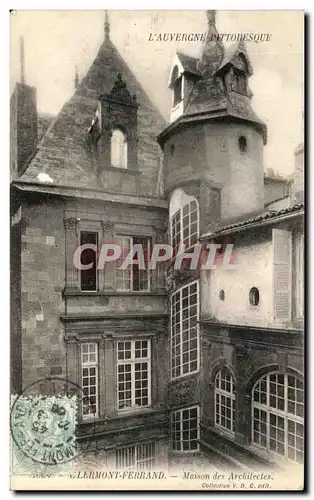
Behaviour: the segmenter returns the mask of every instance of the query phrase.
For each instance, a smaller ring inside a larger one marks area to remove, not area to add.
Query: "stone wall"
[[[63,207],[60,200],[47,199],[43,200],[35,200],[31,196],[22,204],[22,213],[23,229],[21,237],[21,315],[23,370],[23,387],[28,385],[43,377],[65,375],[65,350],[63,340],[63,329],[60,320],[60,315],[64,313],[64,305],[62,293],[64,287],[65,273],[64,263],[65,259],[64,231],[63,222]]]
[[[187,182],[191,182],[200,179],[208,182],[211,187],[220,190],[220,213],[221,219],[232,219],[254,211],[262,210],[264,206],[263,187],[263,141],[261,135],[253,128],[244,124],[228,123],[198,123],[188,125],[178,133],[174,133],[164,146],[165,192],[169,194],[172,190]],[[246,152],[240,152],[238,140],[242,134],[247,138],[247,148]],[[207,207],[202,207],[205,212]]]

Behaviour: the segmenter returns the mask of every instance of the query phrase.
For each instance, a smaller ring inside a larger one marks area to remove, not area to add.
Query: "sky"
[[[264,150],[264,169],[272,168],[276,173],[285,176],[292,175],[294,168],[294,150],[303,139],[303,86],[304,82],[303,59],[303,11],[217,11],[216,24],[219,33],[269,33],[272,41],[259,43],[247,42],[247,48],[254,72],[250,80],[250,87],[253,93],[252,104],[254,110],[268,126],[268,143]],[[12,93],[16,81],[20,81],[19,37],[24,36],[25,66],[25,82],[37,88],[37,104],[39,112],[56,115],[74,91],[74,73],[77,65],[80,78],[84,76],[96,55],[104,37],[103,26],[105,15],[103,10],[25,11],[20,10],[11,12],[11,55],[10,88]],[[150,34],[179,33],[206,33],[207,21],[204,10],[174,11],[117,11],[109,10],[110,38],[117,48],[165,119],[169,120],[171,104],[171,92],[167,87],[170,69],[176,49],[198,58],[202,48],[202,42],[149,41]]]

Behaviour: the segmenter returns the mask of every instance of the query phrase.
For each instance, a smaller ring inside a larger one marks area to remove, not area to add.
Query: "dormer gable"
[[[252,93],[249,88],[248,83],[248,78],[253,75],[253,70],[244,42],[240,42],[229,47],[226,51],[224,57],[220,66],[216,72],[216,76],[218,76],[222,79],[227,92],[234,92],[250,98],[252,97]]]
[[[197,70],[198,61],[197,59],[182,53],[177,52],[175,56],[171,67],[168,86],[172,91],[173,94],[172,99],[172,104],[170,120],[171,122],[175,120],[184,113],[189,96],[195,81],[201,78],[201,73]]]
[[[116,175],[120,175],[122,170],[127,170],[130,175],[134,176],[136,185],[138,181],[138,109],[139,105],[135,94],[132,96],[128,90],[126,82],[123,80],[122,75],[118,73],[111,91],[100,95],[97,104],[96,112],[89,129],[89,136],[94,153],[94,157],[99,175],[99,180],[106,185],[107,174],[110,170],[114,171]]]

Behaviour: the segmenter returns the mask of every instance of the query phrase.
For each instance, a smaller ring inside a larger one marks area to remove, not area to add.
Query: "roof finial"
[[[108,11],[106,9],[105,11],[105,17],[104,28],[105,40],[108,41],[110,37],[110,24],[108,15]]]
[[[215,25],[216,21],[216,10],[208,10],[206,11],[208,26]]]
[[[21,35],[20,40],[20,81],[23,85],[25,83],[24,66],[25,62],[24,57],[24,39]]]
[[[78,67],[76,64],[75,69],[75,74],[74,85],[75,89],[77,89],[79,85],[79,78],[78,71]]]

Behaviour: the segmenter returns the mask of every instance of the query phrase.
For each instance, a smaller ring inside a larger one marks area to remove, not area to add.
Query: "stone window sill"
[[[108,297],[113,296],[127,296],[125,297],[132,296],[166,296],[167,294],[166,290],[162,289],[157,291],[122,291],[110,290],[102,291],[84,291],[73,289],[65,289],[62,294],[67,297],[72,297],[95,296],[104,296]]]
[[[128,168],[111,166],[107,166],[105,169],[106,171],[123,173],[128,174],[135,175],[139,175],[142,173],[138,170]]]
[[[107,417],[99,417],[92,420],[90,419],[81,420],[77,423],[81,426],[88,425],[92,423],[94,424],[116,420],[122,419],[126,418],[137,417],[144,415],[162,414],[166,412],[165,408],[160,409],[160,408],[156,409],[152,407],[147,407],[145,408],[141,408],[130,411],[118,410],[113,414]]]

